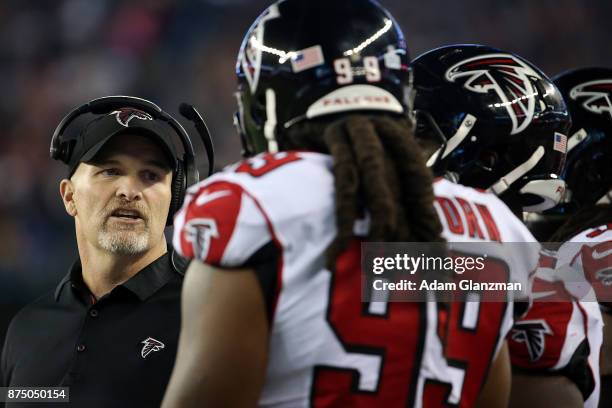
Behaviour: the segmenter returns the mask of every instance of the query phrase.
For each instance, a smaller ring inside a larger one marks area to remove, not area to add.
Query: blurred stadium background
[[[219,167],[240,158],[239,143],[232,125],[235,58],[243,35],[251,22],[270,2],[262,0],[71,0],[39,1],[5,0],[0,3],[0,87],[4,96],[0,98],[0,121],[2,128],[0,161],[0,343],[10,318],[19,307],[54,288],[77,255],[72,220],[65,214],[58,192],[58,183],[66,171],[64,167],[48,158],[49,141],[54,128],[68,110],[93,98],[115,94],[136,95],[152,100],[176,116],[179,102],[190,101],[202,112],[214,137]],[[570,68],[587,65],[612,65],[612,3],[608,0],[430,0],[426,1],[382,0],[403,27],[413,56],[438,46],[453,43],[482,43],[515,52],[531,61],[551,75]]]

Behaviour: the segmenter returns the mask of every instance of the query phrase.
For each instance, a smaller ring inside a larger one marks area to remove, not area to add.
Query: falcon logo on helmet
[[[612,90],[612,79],[603,79],[582,83],[572,88],[569,95],[571,99],[576,100],[583,99],[584,101],[581,105],[587,110],[596,114],[604,114],[605,111],[612,119],[612,104],[611,100]]]
[[[269,20],[280,17],[280,13],[276,4],[273,4],[259,20],[254,30],[252,35],[244,41],[248,41],[244,46],[244,53],[239,54],[239,63],[242,67],[250,87],[251,92],[255,92],[258,85],[262,62],[263,52],[267,52],[278,55],[282,58],[283,51],[264,46],[265,23]]]
[[[541,319],[531,320],[520,321],[515,324],[512,330],[512,340],[521,343],[525,343],[529,357],[532,362],[538,361],[543,356],[545,349],[545,335],[552,335],[553,332],[545,321]]]
[[[125,127],[129,127],[129,122],[134,118],[142,120],[153,120],[153,117],[149,114],[143,111],[137,109],[131,108],[121,108],[120,110],[114,111],[109,114],[113,115],[114,114],[118,123]]]
[[[464,60],[452,66],[446,71],[445,78],[451,82],[461,79],[465,80],[464,87],[472,92],[481,93],[495,92],[499,98],[499,102],[492,105],[496,107],[504,107],[510,117],[512,124],[511,134],[516,134],[526,129],[532,121],[535,112],[537,91],[530,78],[541,79],[541,76],[524,62],[509,54],[500,53],[482,55]]]

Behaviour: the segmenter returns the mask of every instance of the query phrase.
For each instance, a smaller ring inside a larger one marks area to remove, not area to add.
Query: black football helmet
[[[567,190],[563,201],[556,210],[563,213],[571,213],[582,207],[602,202],[610,202],[612,185],[612,69],[591,67],[565,72],[552,79],[565,98],[572,120],[572,127],[569,134],[567,159],[562,175],[567,184]]]
[[[392,16],[374,0],[286,0],[274,3],[259,16],[245,35],[237,60],[238,89],[237,93],[238,109],[235,118],[243,144],[243,153],[248,156],[261,152],[283,150],[283,133],[294,124],[303,120],[348,111],[382,111],[400,115],[409,113],[410,83],[409,56],[403,34]]]
[[[417,121],[417,137],[439,141],[440,146],[427,162],[438,176],[446,175],[465,185],[485,189],[498,195],[515,211],[541,211],[555,206],[561,198],[566,185],[559,176],[565,156],[570,119],[564,100],[554,84],[539,69],[517,55],[482,45],[450,45],[430,51],[416,58],[412,64],[416,94],[414,104]]]

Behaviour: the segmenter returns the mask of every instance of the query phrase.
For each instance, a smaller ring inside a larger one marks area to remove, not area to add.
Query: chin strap
[[[490,187],[486,190],[499,196],[503,193],[515,182],[537,165],[537,163],[541,160],[545,153],[545,150],[543,146],[539,146],[527,161],[526,161],[502,177]]]
[[[452,151],[456,149],[461,142],[466,138],[476,122],[477,118],[471,114],[467,114],[455,133],[450,139],[448,139],[447,143],[441,147],[435,152],[431,155],[427,162],[427,166],[431,167],[439,160],[443,159],[449,155]],[[441,154],[440,158],[437,157]],[[442,153],[440,152],[444,149]]]

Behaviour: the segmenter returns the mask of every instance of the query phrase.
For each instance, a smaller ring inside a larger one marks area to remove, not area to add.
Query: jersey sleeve
[[[177,214],[174,221],[173,245],[180,255],[188,259],[196,259],[211,265],[228,268],[248,266],[250,260],[261,260],[261,256],[255,256],[258,251],[272,241],[272,236],[267,218],[253,197],[238,184],[221,180],[222,181],[204,182],[189,189],[183,207]]]
[[[599,350],[601,346],[602,318],[596,304],[589,302],[583,303],[570,300],[554,302],[535,302],[527,315],[516,322],[508,339],[512,366],[525,372],[540,373],[553,372],[567,377],[576,384],[586,401],[597,388],[595,384],[599,382]]]
[[[554,373],[565,376],[575,383],[584,396],[585,406],[591,406],[585,402],[597,399],[599,390],[599,351],[601,346],[602,326],[602,316],[595,302],[582,302],[576,299],[568,288],[568,281],[559,278],[558,253],[543,250],[533,284],[532,303],[526,314],[516,321],[508,338],[509,350],[513,367],[520,370],[537,374]]]
[[[559,275],[564,281],[570,293],[579,299],[588,299],[589,291],[592,287],[598,301],[606,306],[612,303],[612,224],[587,230],[562,245],[559,251]]]

